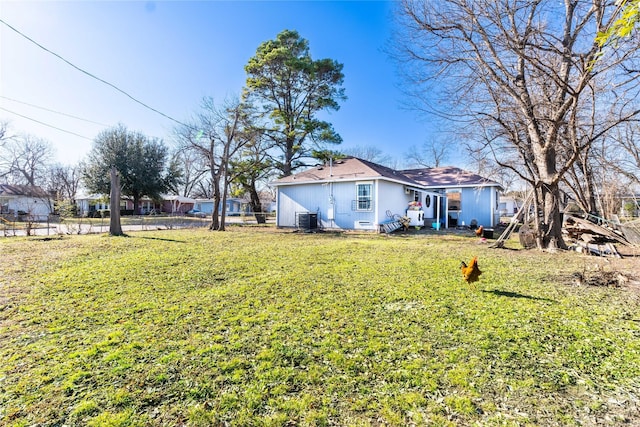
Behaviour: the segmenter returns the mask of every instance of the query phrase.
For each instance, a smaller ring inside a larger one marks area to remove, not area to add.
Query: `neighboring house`
[[[196,203],[196,199],[190,198],[185,196],[181,196],[175,195],[174,196],[164,195],[162,203],[161,212],[183,214],[190,210],[194,209]]]
[[[77,212],[79,216],[86,217],[100,217],[101,212],[110,211],[109,197],[104,195],[96,194],[82,194],[77,196],[76,200]],[[132,209],[132,203],[125,199],[121,199],[120,204],[120,210]]]
[[[522,206],[524,202],[520,197],[509,195],[505,195],[499,197],[499,212],[501,216],[509,217],[515,215]]]
[[[246,199],[238,198],[226,198],[226,216],[235,216],[249,214],[252,212],[249,203]],[[209,215],[211,215],[213,211],[214,201],[211,199],[197,199],[195,203],[195,208]],[[221,214],[222,210],[222,204],[219,204],[218,213]]]
[[[128,215],[133,214],[142,215],[152,213],[178,213],[182,214],[193,208],[196,199],[179,196],[170,196],[166,195],[160,204],[147,197],[140,198],[139,207],[139,213],[133,213],[133,201],[123,196],[120,201],[120,206],[121,212],[127,212]],[[99,216],[101,212],[110,211],[109,201],[109,197],[105,195],[94,194],[88,195],[81,195],[77,197],[76,202],[78,215],[92,217]]]
[[[498,202],[498,193],[501,189],[500,184],[454,167],[397,171],[384,166],[353,157],[347,157],[327,165],[319,166],[278,180],[272,183],[277,189],[276,226],[281,227],[314,228],[314,226],[325,228],[377,230],[394,215],[411,217],[411,226],[430,226],[445,227],[475,223],[489,227],[496,225],[499,221]],[[409,205],[420,203],[421,211],[409,210]]]
[[[16,185],[0,184],[0,214],[12,216],[19,218],[21,216],[28,216],[30,220],[39,221],[45,221],[53,210],[53,199],[50,194],[45,191],[41,188],[36,186]]]

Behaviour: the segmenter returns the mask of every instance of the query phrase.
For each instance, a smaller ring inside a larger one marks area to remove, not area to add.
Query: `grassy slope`
[[[137,233],[128,238],[77,236],[56,240],[0,239],[0,425],[224,425],[412,425],[599,425],[639,422],[637,392],[640,385],[640,307],[637,294],[623,289],[575,287],[558,279],[591,266],[595,259],[571,254],[489,249],[472,237],[300,234],[241,229],[222,233],[190,230]],[[478,254],[483,275],[476,291],[462,283],[458,264]]]

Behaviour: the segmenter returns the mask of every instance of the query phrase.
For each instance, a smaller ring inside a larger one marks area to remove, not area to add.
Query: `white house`
[[[515,215],[522,206],[524,202],[522,198],[511,195],[500,196],[499,203],[499,210],[501,216],[509,217]]]
[[[0,184],[0,214],[12,216],[18,218],[21,216],[28,216],[30,220],[37,221],[45,221],[53,210],[53,199],[50,194],[45,191],[41,188],[36,186],[16,185]]]
[[[94,212],[107,211],[110,209],[108,197],[103,195],[95,194],[81,194],[76,197],[77,212],[79,216],[94,216]]]
[[[445,227],[475,223],[490,228],[499,222],[498,196],[501,186],[497,183],[457,168],[416,169],[397,171],[375,163],[352,157],[347,157],[327,165],[319,166],[278,180],[272,183],[277,189],[276,225],[280,227],[378,230],[394,216],[410,216],[412,226]]]

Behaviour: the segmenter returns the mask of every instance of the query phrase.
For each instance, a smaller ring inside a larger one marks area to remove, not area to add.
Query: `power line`
[[[63,132],[82,138],[92,141],[92,139],[82,135],[63,129],[57,127],[43,122],[24,115],[15,112],[2,107],[0,107],[0,110],[2,110],[7,112],[32,121],[40,124],[57,130]]]
[[[152,107],[137,99],[128,93],[111,83],[106,81],[83,69],[75,65],[58,54],[50,50],[29,37],[0,18],[0,22],[21,36],[45,51],[61,60],[77,70],[109,86],[128,97],[135,102],[156,113],[183,126],[188,126],[178,120]]]
[[[106,127],[110,126],[109,125],[83,118],[62,112],[51,109],[44,107],[39,106],[29,103],[11,98],[1,95],[0,94],[0,98],[2,98],[10,101],[19,103],[25,105],[54,113],[72,118],[90,123]]]

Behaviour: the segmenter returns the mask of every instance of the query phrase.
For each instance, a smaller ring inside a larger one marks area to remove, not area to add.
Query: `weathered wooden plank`
[[[597,235],[603,236],[623,244],[628,245],[629,243],[624,237],[604,227],[598,225],[586,220],[565,214],[565,222],[568,223],[564,228],[570,233],[582,234],[587,232],[587,231]]]

